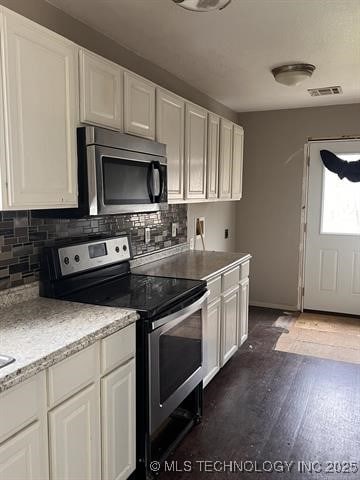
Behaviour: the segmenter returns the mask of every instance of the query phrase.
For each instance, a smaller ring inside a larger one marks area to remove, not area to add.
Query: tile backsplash
[[[85,241],[89,238],[126,234],[130,235],[134,255],[152,252],[160,249],[180,244],[187,241],[187,205],[170,205],[167,211],[126,215],[118,215],[91,217],[80,219],[61,219],[35,218],[30,211],[0,212],[0,290],[32,282],[38,279],[40,268],[40,257],[42,247],[59,242],[74,240]],[[151,241],[146,245],[144,241],[144,227],[151,227]],[[171,223],[177,223],[177,236],[172,238]]]

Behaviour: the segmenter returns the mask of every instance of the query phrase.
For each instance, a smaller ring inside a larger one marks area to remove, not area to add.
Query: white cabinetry
[[[221,331],[221,300],[219,297],[208,306],[206,321],[204,327],[204,362],[205,374],[203,382],[204,387],[207,385],[220,369],[220,353],[221,339],[220,335]]]
[[[208,135],[207,164],[207,199],[215,199],[218,197],[219,171],[219,150],[220,128],[220,120],[218,116],[210,113],[208,117]]]
[[[49,417],[49,425],[51,461],[51,479],[56,480],[60,479],[73,480],[81,480],[85,478],[89,480],[98,480],[100,476],[100,454],[101,450],[100,429],[100,417],[99,402],[100,398],[98,385],[93,385],[77,394],[50,412]]]
[[[151,139],[155,139],[155,85],[141,77],[126,71],[125,70],[124,77],[124,126],[125,132]]]
[[[157,89],[156,118],[156,123],[157,141],[166,144],[167,152],[168,176],[168,196],[169,200],[184,199],[184,118],[185,104],[184,100],[162,89]]]
[[[5,150],[1,155],[2,198],[1,209],[27,209],[50,208],[77,206],[77,174],[76,129],[78,118],[78,48],[71,42],[25,18],[4,9],[1,37],[2,49],[3,90],[5,119]]]
[[[237,125],[234,125],[233,132],[233,147],[232,170],[232,194],[231,196],[233,200],[240,200],[242,196],[242,186],[243,164],[243,155],[244,133],[243,128]]]
[[[185,195],[186,199],[206,199],[206,194],[207,140],[207,110],[192,104],[186,104],[185,135],[185,155],[186,159],[185,166]]]
[[[221,362],[223,366],[238,349],[238,336],[239,304],[239,287],[237,286],[232,290],[223,295],[223,309],[222,326],[223,330],[222,339],[222,357]]]
[[[44,468],[44,462],[43,458],[45,453],[42,449],[41,440],[42,436],[39,422],[36,422],[22,431],[0,446],[0,480],[44,480],[48,478],[47,472]]]
[[[118,368],[101,380],[102,418],[102,446],[103,476],[104,480],[125,480],[135,469],[135,370],[135,360],[130,360],[128,363]]]
[[[90,52],[85,50],[80,50],[80,120],[85,123],[88,123],[119,130],[123,129],[123,71],[120,66]]]
[[[232,166],[233,134],[233,124],[225,119],[221,119],[220,128],[220,156],[219,179],[219,199],[231,199],[232,177]]]
[[[59,363],[0,394],[0,480],[48,480],[50,471],[50,480],[126,480],[135,469],[135,325],[133,324],[71,356]]]
[[[247,339],[248,333],[249,285],[249,273],[250,261],[245,261],[240,264],[230,267],[221,274],[210,278],[207,282],[207,287],[209,292],[207,316],[204,323],[204,387],[209,383],[219,370],[234,354],[242,343]]]

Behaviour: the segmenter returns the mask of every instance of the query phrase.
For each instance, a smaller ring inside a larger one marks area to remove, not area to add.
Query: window
[[[360,235],[360,182],[357,183],[351,182],[345,178],[341,180],[336,173],[331,172],[324,167],[323,184],[322,211],[321,233],[326,234],[351,235]],[[338,157],[347,161],[356,161],[360,159],[360,153],[356,154],[337,154]]]

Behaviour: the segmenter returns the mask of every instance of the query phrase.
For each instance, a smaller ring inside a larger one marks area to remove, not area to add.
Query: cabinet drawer
[[[223,292],[224,292],[237,285],[239,281],[239,279],[240,267],[238,266],[224,273],[223,276],[222,288]]]
[[[11,388],[0,395],[0,443],[35,420],[39,418],[42,410],[45,410],[46,395],[45,382],[45,373],[41,372],[28,380],[18,385]]]
[[[73,355],[48,369],[48,403],[50,408],[61,402],[86,386],[92,383],[98,375],[99,355],[99,343],[95,344]]]
[[[249,276],[249,272],[250,262],[248,261],[240,265],[240,280],[242,280],[248,277]]]
[[[101,345],[101,374],[103,375],[135,356],[135,350],[136,346],[135,337],[135,324],[132,324],[102,340]]]
[[[208,303],[212,302],[214,300],[219,297],[220,297],[221,293],[221,276],[209,281],[207,284],[207,288],[210,293],[209,297],[208,298]]]

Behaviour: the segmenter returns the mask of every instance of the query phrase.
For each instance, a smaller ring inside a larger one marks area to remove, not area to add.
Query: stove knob
[[[116,253],[119,253],[120,251],[120,249],[117,245],[115,249]]]
[[[69,258],[70,257],[65,257],[63,261],[64,261],[65,265],[68,265],[70,261]]]
[[[126,252],[127,250],[127,246],[125,245],[123,245],[123,251]]]
[[[80,262],[80,258],[79,255],[75,255],[74,259],[76,263],[77,261],[77,263]]]

